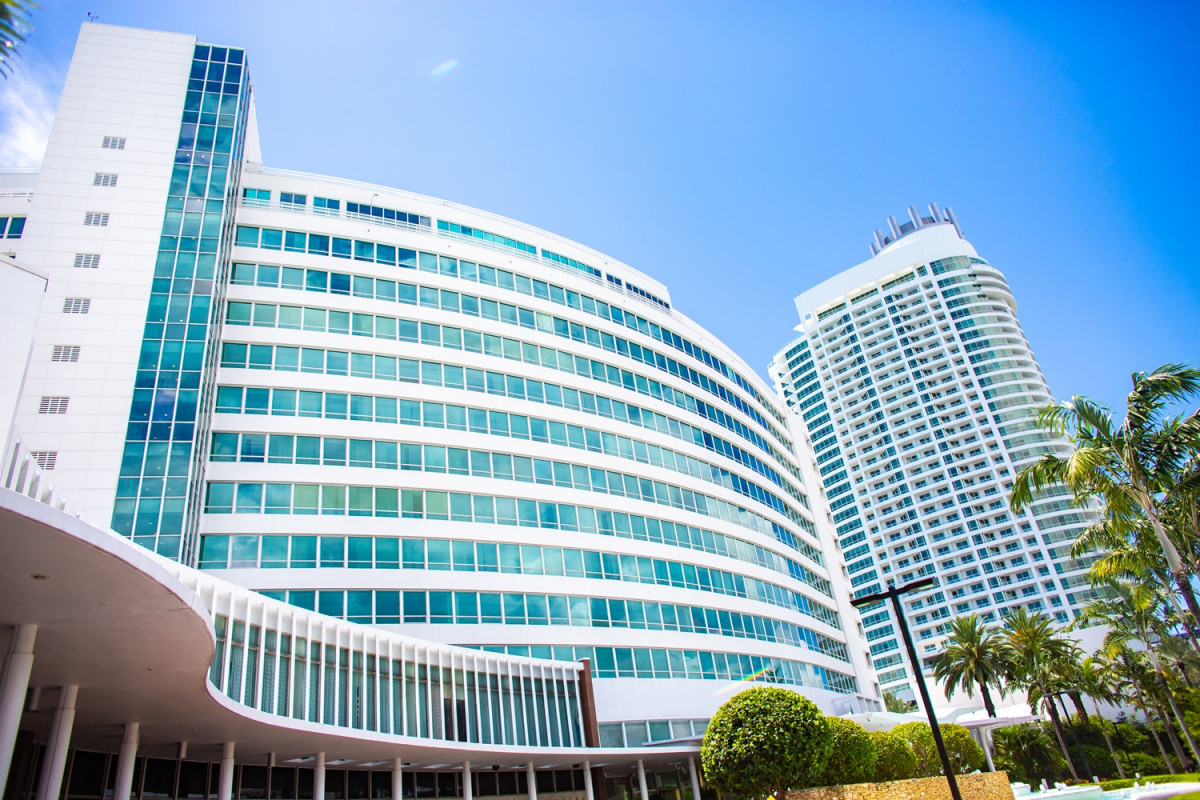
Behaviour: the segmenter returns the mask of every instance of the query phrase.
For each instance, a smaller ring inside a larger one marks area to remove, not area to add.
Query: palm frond
[[[7,77],[11,72],[11,61],[19,55],[19,47],[25,40],[32,28],[30,22],[32,10],[39,6],[31,0],[0,0],[0,75]]]
[[[1070,406],[1074,413],[1076,430],[1087,431],[1089,438],[1098,442],[1113,442],[1117,437],[1117,432],[1113,425],[1112,414],[1108,407],[1082,396],[1074,396],[1070,402]]]
[[[1200,392],[1200,370],[1178,363],[1166,363],[1149,373],[1136,373],[1132,374],[1133,388],[1127,398],[1127,408],[1126,427],[1131,429],[1144,428],[1151,425],[1160,411],[1167,403],[1184,401]]]

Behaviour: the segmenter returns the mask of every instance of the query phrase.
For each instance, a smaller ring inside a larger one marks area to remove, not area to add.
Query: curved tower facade
[[[951,210],[931,206],[926,216],[910,209],[911,222],[890,221],[890,234],[877,232],[871,258],[796,297],[800,335],[777,355],[770,369],[774,381],[802,424],[854,593],[861,596],[932,574],[939,580],[936,592],[904,601],[922,659],[935,654],[952,618],[974,612],[994,623],[1015,606],[1042,611],[1064,624],[1087,597],[1083,566],[1069,558],[1070,544],[1089,520],[1062,492],[1049,491],[1020,515],[1011,514],[1007,501],[1015,474],[1047,451],[1067,452],[1070,446],[1039,429],[1034,416],[1053,399],[1016,317],[1016,303],[1004,277],[967,243]],[[908,692],[908,666],[887,608],[864,611],[863,624],[883,689]]]
[[[703,717],[714,690],[759,673],[825,700],[857,691],[840,617],[781,403],[739,358],[672,307],[666,287],[600,253],[511,220],[402,191],[250,166],[244,171],[215,388],[197,565],[293,604],[373,625],[400,626],[413,635],[516,654],[592,661],[600,696],[633,714],[654,708],[661,719]],[[698,705],[695,680],[713,681]],[[668,738],[691,732],[680,722]]]

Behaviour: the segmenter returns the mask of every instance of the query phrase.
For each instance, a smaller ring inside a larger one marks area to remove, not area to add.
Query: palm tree
[[[1070,698],[1078,716],[1085,725],[1089,723],[1089,715],[1083,700],[1083,694],[1080,687],[1079,670],[1083,656],[1081,648],[1073,642],[1068,642],[1068,651],[1065,657],[1055,662],[1054,670],[1061,692]]]
[[[1109,665],[1100,656],[1087,656],[1078,663],[1074,678],[1079,689],[1097,704],[1097,719],[1100,729],[1120,778],[1126,777],[1109,734],[1107,726],[1108,721],[1099,710],[1100,704],[1116,705],[1119,697],[1115,683],[1115,678]]]
[[[1110,656],[1109,665],[1113,675],[1119,683],[1128,693],[1124,695],[1134,707],[1142,712],[1147,727],[1154,739],[1170,773],[1175,774],[1176,770],[1151,719],[1150,710],[1153,704],[1149,697],[1149,668],[1143,655],[1126,647],[1118,650]],[[1182,752],[1177,743],[1173,741],[1173,746],[1183,762]],[[1170,728],[1164,721],[1163,728],[1169,732]],[[1162,713],[1156,708],[1156,713]]]
[[[1049,619],[1039,612],[1030,615],[1024,608],[1019,608],[1005,619],[1003,635],[1009,657],[1007,661],[1007,676],[1011,683],[1026,689],[1028,704],[1035,715],[1040,704],[1049,717],[1073,778],[1078,780],[1078,774],[1068,752],[1059,712],[1052,699],[1059,688],[1059,677],[1055,671],[1056,663],[1069,657],[1071,644],[1055,630]]]
[[[1114,580],[1122,579],[1139,582],[1150,580],[1161,586],[1171,586],[1174,581],[1161,556],[1161,551],[1151,533],[1149,523],[1145,520],[1116,524],[1107,518],[1083,530],[1072,545],[1071,554],[1073,558],[1082,558],[1089,554],[1094,557],[1087,576],[1093,585],[1103,586]],[[1160,594],[1163,604],[1170,607],[1170,614],[1179,625],[1193,651],[1200,656],[1200,639],[1191,616],[1180,604],[1175,592],[1167,591]],[[1129,535],[1130,527],[1142,529],[1140,534]],[[1175,531],[1182,529],[1172,526]]]
[[[1181,552],[1181,534],[1169,528],[1169,508],[1200,487],[1200,412],[1164,419],[1165,408],[1200,393],[1200,370],[1177,364],[1166,364],[1149,373],[1135,373],[1124,422],[1115,426],[1109,409],[1083,397],[1074,397],[1069,403],[1049,406],[1039,414],[1039,424],[1053,433],[1069,436],[1076,450],[1068,457],[1049,452],[1021,471],[1014,484],[1010,504],[1015,513],[1032,503],[1042,490],[1065,486],[1080,504],[1103,500],[1105,517],[1115,529],[1135,538],[1144,536],[1140,521],[1146,522],[1179,592],[1183,595],[1196,627],[1200,628],[1200,608],[1190,581],[1200,563],[1194,545]]]
[[[1157,687],[1176,720],[1194,758],[1200,764],[1200,753],[1175,699],[1159,650],[1161,642],[1170,637],[1171,622],[1163,612],[1170,607],[1162,600],[1163,589],[1155,584],[1125,580],[1114,580],[1109,582],[1081,613],[1076,623],[1100,622],[1108,627],[1104,640],[1104,647],[1110,656],[1134,643],[1140,644],[1159,681]]]
[[[997,716],[988,686],[1001,687],[1008,655],[1003,638],[993,627],[985,624],[977,613],[956,618],[950,624],[950,633],[944,643],[942,650],[932,661],[935,679],[945,684],[945,694],[948,701],[959,688],[968,694],[978,689],[989,717]]]
[[[1159,641],[1157,648],[1158,654],[1165,664],[1170,666],[1174,675],[1179,678],[1187,688],[1196,688],[1200,680],[1200,656],[1192,649],[1184,638],[1179,636],[1166,636]]]
[[[898,695],[889,691],[885,691],[883,697],[886,711],[896,713],[907,713],[911,711],[910,703],[904,700]]]

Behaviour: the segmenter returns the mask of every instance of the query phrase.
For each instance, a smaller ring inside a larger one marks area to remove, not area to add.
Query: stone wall
[[[879,783],[867,783],[833,787],[824,787],[790,792],[787,800],[952,800],[948,782],[942,777]],[[998,772],[969,774],[956,776],[963,800],[1013,800],[1013,795],[1006,772]]]

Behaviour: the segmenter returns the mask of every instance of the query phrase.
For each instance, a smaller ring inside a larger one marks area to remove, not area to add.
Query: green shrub
[[[929,724],[922,722],[910,722],[898,726],[892,731],[909,743],[917,762],[916,777],[936,777],[944,774],[940,756]],[[967,729],[959,725],[947,724],[940,728],[952,768],[957,775],[984,769],[986,759],[981,747],[977,744]]]
[[[1036,784],[1043,778],[1051,782],[1068,779],[1069,775],[1063,755],[1050,722],[1038,724],[1027,724],[996,730],[993,735],[995,744],[994,758],[997,768],[1006,770],[1013,780]],[[1150,775],[1167,773],[1168,769],[1148,727],[1140,722],[1122,716],[1116,721],[1107,721],[1105,725],[1124,771],[1131,778],[1136,773]],[[1083,723],[1077,715],[1073,715],[1067,736],[1071,758],[1083,779],[1085,770],[1074,740],[1078,735],[1093,774],[1114,779],[1118,774],[1104,739],[1098,716],[1092,715],[1088,723]]]
[[[862,726],[850,720],[830,716],[829,721],[833,727],[833,749],[827,766],[818,785],[833,786],[869,782],[874,774],[877,757],[875,746],[870,736]]]
[[[1113,726],[1110,734],[1116,748],[1120,754],[1127,752],[1131,753],[1135,751],[1149,753],[1153,750],[1157,753],[1157,748],[1145,726],[1137,723],[1127,722],[1118,722]]]
[[[1141,774],[1146,775],[1165,773],[1167,767],[1160,753],[1155,755],[1141,752],[1131,752],[1121,762],[1127,775]]]
[[[815,704],[795,692],[775,687],[757,687],[739,693],[721,706],[710,721],[701,746],[702,765],[706,778],[720,794],[748,798],[815,786],[824,771],[833,745],[833,727]]]
[[[1103,745],[1095,745],[1084,743],[1083,751],[1091,770],[1088,777],[1098,776],[1101,780],[1119,778],[1119,773],[1108,749]],[[1073,758],[1078,754],[1078,747],[1072,747],[1071,751]],[[1125,766],[1124,759],[1120,763]],[[1083,778],[1082,771],[1080,777]]]
[[[1051,783],[1068,778],[1069,772],[1053,734],[1046,725],[1026,724],[996,730],[993,734],[996,767],[1007,771],[1011,779],[1036,785],[1044,779]]]
[[[983,750],[967,728],[953,724],[948,724],[940,726],[951,764],[956,774],[965,774],[986,769],[986,757]],[[938,763],[940,776],[941,772],[940,757]]]
[[[873,731],[868,734],[876,750],[876,760],[873,779],[879,782],[911,779],[916,776],[917,766],[917,759],[907,741],[892,731]]]

